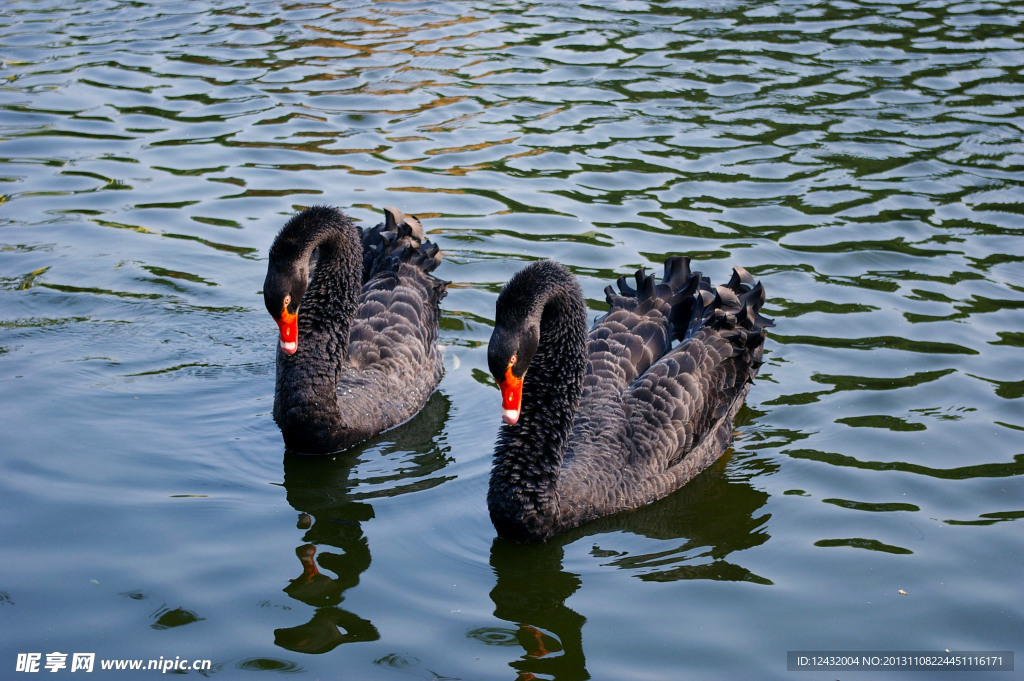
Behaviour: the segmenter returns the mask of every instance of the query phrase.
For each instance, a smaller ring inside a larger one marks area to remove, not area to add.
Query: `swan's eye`
[[[510,357],[508,366],[510,367],[516,364],[518,358],[516,354],[514,354]]]
[[[291,297],[290,295],[286,295],[283,301],[284,306],[287,307],[291,302]]]

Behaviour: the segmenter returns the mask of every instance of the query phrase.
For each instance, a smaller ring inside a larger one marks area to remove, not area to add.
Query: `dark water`
[[[258,670],[327,679],[835,679],[839,674],[786,672],[789,650],[1024,650],[1020,565],[1024,549],[1024,114],[1024,2],[443,2],[45,2],[6,2],[0,17],[0,598],[0,677],[13,676],[18,653],[93,652],[99,658],[210,659],[214,678],[251,678]],[[765,281],[774,328],[762,374],[737,422],[735,449],[682,491],[647,508],[592,524],[549,545],[527,548],[496,541],[483,504],[500,399],[486,376],[485,355],[497,289],[528,260],[553,256],[575,269],[597,315],[607,281],[640,266],[657,267],[668,253],[689,253],[715,281],[739,263]],[[314,202],[339,205],[367,226],[390,204],[420,216],[444,251],[446,376],[424,411],[409,423],[335,460],[288,459],[271,416],[275,328],[259,296],[269,241],[290,213]],[[979,674],[904,672],[898,678],[977,678]],[[97,669],[89,678],[130,678]]]

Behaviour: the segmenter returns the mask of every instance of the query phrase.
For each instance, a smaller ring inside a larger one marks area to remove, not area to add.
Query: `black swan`
[[[732,423],[762,362],[765,328],[774,322],[760,315],[765,290],[746,271],[736,267],[728,284],[713,289],[707,278],[689,270],[689,257],[668,257],[662,282],[637,270],[635,291],[620,277],[617,294],[609,285],[605,290],[610,309],[588,332],[586,303],[577,280],[565,266],[549,260],[533,263],[513,276],[497,297],[495,325],[488,350],[488,367],[501,388],[504,424],[498,435],[487,499],[491,519],[499,535],[517,541],[542,541],[592,519],[646,504],[673,492],[717,459],[732,441]]]
[[[364,232],[338,209],[320,206],[307,209],[291,218],[272,243],[263,294],[267,309],[280,326],[273,414],[289,450],[301,453],[332,453],[348,447],[410,418],[425,402],[442,377],[442,361],[438,342],[439,301],[445,296],[447,283],[430,274],[443,258],[438,247],[426,239],[418,220],[393,208],[385,208],[385,222]]]

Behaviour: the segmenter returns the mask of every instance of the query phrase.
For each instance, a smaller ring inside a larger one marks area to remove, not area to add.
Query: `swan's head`
[[[272,263],[268,271],[263,290],[266,308],[279,326],[279,348],[287,355],[295,354],[298,346],[298,309],[308,281],[308,273],[299,268],[283,269]]]
[[[540,345],[540,330],[545,308],[550,300],[559,294],[578,286],[569,270],[559,263],[550,260],[532,263],[515,274],[504,286],[497,299],[495,323],[488,349],[488,366],[502,393],[502,417],[505,423],[512,425],[518,421],[522,408],[523,385],[527,371]]]
[[[502,394],[502,418],[505,423],[511,425],[517,422],[521,414],[523,385],[528,368],[537,348],[539,340],[539,330],[535,325],[514,327],[505,326],[500,319],[492,334],[488,348],[488,359],[489,369],[497,382]]]

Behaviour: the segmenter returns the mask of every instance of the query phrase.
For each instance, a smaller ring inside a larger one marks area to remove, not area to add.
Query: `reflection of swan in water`
[[[368,499],[391,496],[434,486],[447,478],[438,474],[449,462],[447,447],[441,436],[450,406],[448,398],[441,392],[435,392],[420,413],[408,422],[340,456],[332,458],[286,455],[284,462],[284,484],[289,502],[300,514],[299,528],[304,530],[303,544],[295,550],[303,571],[283,589],[290,597],[316,609],[307,623],[275,630],[275,644],[290,650],[312,654],[328,652],[343,643],[378,640],[379,634],[371,622],[340,607],[346,591],[358,584],[361,576],[371,565],[371,552],[361,524],[374,518],[374,510]],[[373,479],[374,492],[358,493],[359,481],[352,479],[352,471],[364,452],[375,459],[399,455],[403,458],[394,475]],[[321,570],[329,571],[336,576],[325,575]]]
[[[637,572],[641,580],[666,582],[688,579],[745,582],[769,585],[771,580],[727,559],[729,554],[763,544],[769,537],[764,527],[768,516],[756,512],[767,500],[767,493],[752,488],[747,483],[725,480],[719,475],[700,475],[680,491],[635,513],[625,515],[622,519],[609,518],[596,521],[594,529],[604,534],[614,530],[624,530],[658,540],[685,539],[673,549],[658,551],[656,555],[615,555],[613,549],[603,552],[599,545],[600,535],[594,535],[594,555],[609,555],[608,564]],[[725,465],[719,462],[714,470],[722,471]]]
[[[317,608],[313,617],[308,623],[293,627],[275,630],[275,644],[290,650],[307,653],[321,653],[329,651],[342,643],[377,640],[380,636],[372,623],[352,613],[338,607],[343,598],[344,591],[358,583],[358,575],[369,566],[370,555],[364,538],[360,537],[358,542],[345,547],[347,552],[332,563],[332,570],[337,570],[338,578],[332,578],[320,573],[315,560],[316,547],[311,544],[300,546],[296,551],[303,568],[303,573],[283,590],[297,600]],[[350,563],[347,569],[342,569],[340,563]],[[363,562],[364,566],[360,568],[358,564]]]
[[[726,559],[731,553],[759,545],[769,538],[763,526],[767,516],[758,513],[768,496],[743,481],[730,480],[722,473],[725,464],[721,461],[679,491],[662,500],[637,510],[604,518],[560,536],[545,544],[519,544],[500,538],[493,542],[490,562],[497,579],[491,594],[497,617],[515,626],[515,630],[478,630],[470,635],[482,641],[506,645],[513,636],[524,653],[510,665],[519,672],[521,681],[534,678],[589,679],[582,635],[586,616],[564,605],[583,583],[580,576],[563,569],[564,546],[584,538],[595,545],[592,553],[601,563],[627,570],[644,580],[665,581],[704,579],[771,584],[770,580]],[[619,531],[637,534],[655,539],[656,551],[648,555],[628,555],[614,550],[598,548],[603,537],[609,547]]]
[[[563,570],[564,541],[558,540],[544,544],[522,545],[498,538],[493,542],[490,561],[497,578],[491,597],[495,605],[495,616],[516,626],[513,635],[525,654],[510,665],[520,673],[520,679],[532,679],[534,674],[557,679],[588,679],[582,641],[582,628],[586,618],[564,604],[566,600],[580,587],[580,576]]]

